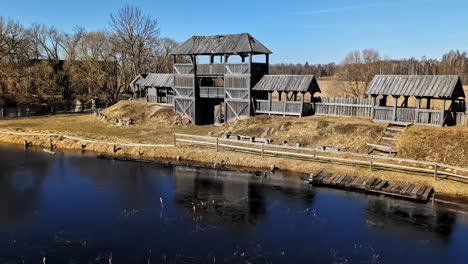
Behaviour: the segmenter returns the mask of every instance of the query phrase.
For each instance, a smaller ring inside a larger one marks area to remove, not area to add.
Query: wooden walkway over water
[[[309,183],[315,185],[320,185],[329,186],[342,189],[346,189],[380,194],[418,201],[427,202],[434,192],[433,187],[411,184],[392,183],[385,180],[381,180],[374,178],[369,178],[347,175],[337,175],[321,172],[312,173],[308,181]]]

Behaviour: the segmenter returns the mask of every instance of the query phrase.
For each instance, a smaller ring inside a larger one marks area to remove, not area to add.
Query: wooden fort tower
[[[240,34],[208,36],[193,36],[176,49],[173,53],[174,66],[173,70],[174,76],[174,107],[176,112],[189,117],[191,121],[198,125],[209,124],[220,122],[223,114],[225,122],[254,115],[252,89],[255,85],[264,75],[268,74],[270,49],[268,49],[249,34]],[[261,63],[253,61],[261,58]],[[179,61],[184,61],[190,63],[175,63]]]

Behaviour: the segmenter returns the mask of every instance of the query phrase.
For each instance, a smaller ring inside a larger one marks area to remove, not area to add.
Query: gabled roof
[[[173,85],[173,74],[168,74],[151,73],[147,74],[141,74],[134,79],[131,83],[133,86],[133,84],[137,84],[144,87],[172,87]]]
[[[201,55],[224,54],[240,54],[244,53],[265,54],[271,54],[272,52],[248,33],[244,33],[240,34],[223,35],[209,36],[193,36],[173,51],[173,55]]]
[[[276,91],[289,92],[293,91],[298,92],[312,92],[310,93],[320,92],[320,89],[315,77],[312,75],[265,75],[255,86],[252,90],[261,91]]]
[[[452,98],[465,97],[465,95],[461,81],[459,76],[453,75],[376,75],[367,87],[366,94],[375,95],[413,96],[422,97],[437,97]]]
[[[141,85],[141,84],[144,80],[147,75],[148,74],[141,74],[139,75],[134,79],[130,82],[130,85],[136,85],[134,84],[140,85]]]
[[[149,73],[141,84],[142,86],[147,87],[172,87],[173,85],[173,74],[161,74]]]

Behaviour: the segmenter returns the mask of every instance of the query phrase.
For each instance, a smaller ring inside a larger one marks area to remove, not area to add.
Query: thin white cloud
[[[373,3],[364,5],[359,5],[345,6],[333,8],[326,9],[308,10],[299,11],[292,13],[298,15],[319,14],[342,12],[350,10],[361,9],[371,8],[374,7],[381,6],[386,3],[384,2],[375,2],[377,3]]]

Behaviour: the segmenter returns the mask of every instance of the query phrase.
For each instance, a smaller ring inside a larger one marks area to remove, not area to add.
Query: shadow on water
[[[82,155],[74,153],[58,153],[54,155],[15,148],[0,148],[0,263],[40,263],[45,256],[48,263],[221,263],[347,263],[361,262],[370,263],[401,262],[424,259],[426,263],[457,262],[468,256],[463,248],[468,242],[468,226],[466,216],[426,205],[386,198],[323,188],[310,188],[299,181],[277,172],[266,177],[238,171],[227,171],[96,159],[93,155]]]

